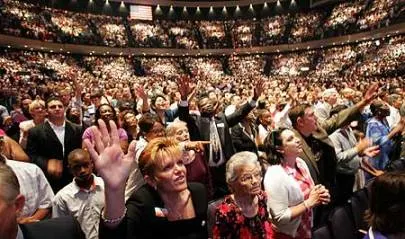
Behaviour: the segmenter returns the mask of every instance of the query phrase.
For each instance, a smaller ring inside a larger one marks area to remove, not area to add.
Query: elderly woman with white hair
[[[266,194],[262,189],[262,174],[261,167],[256,154],[248,151],[243,151],[232,156],[226,165],[226,181],[232,194],[225,196],[224,200],[217,206],[215,214],[215,224],[213,228],[213,238],[272,238],[272,232],[270,220],[267,208],[267,198]]]

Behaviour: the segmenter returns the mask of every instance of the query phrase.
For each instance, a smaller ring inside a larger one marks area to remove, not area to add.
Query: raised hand
[[[119,190],[125,188],[126,181],[129,175],[132,162],[135,160],[135,149],[136,141],[132,141],[128,149],[128,152],[125,156],[120,146],[119,136],[117,127],[113,121],[109,121],[110,129],[110,134],[108,131],[106,125],[103,120],[98,119],[99,128],[93,125],[91,129],[94,134],[94,143],[92,143],[86,138],[84,142],[91,156],[97,171],[103,179],[107,187],[111,190]]]
[[[142,85],[138,85],[140,86],[135,86],[134,89],[136,96],[144,100],[146,99],[146,100],[148,99],[148,95],[145,93],[144,88]]]
[[[370,104],[377,96],[378,94],[378,90],[379,88],[378,83],[375,83],[371,85],[366,92],[363,97],[366,104]]]
[[[181,77],[177,80],[178,89],[181,96],[181,100],[187,100],[188,97],[192,91],[191,86],[191,81],[189,77],[185,76]]]
[[[256,101],[257,101],[259,97],[260,97],[264,90],[264,80],[262,78],[258,79],[255,83],[254,94],[252,99]]]

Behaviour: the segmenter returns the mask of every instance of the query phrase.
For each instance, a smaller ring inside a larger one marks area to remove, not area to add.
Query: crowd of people
[[[1,90],[1,131],[2,161],[15,171],[20,187],[15,197],[24,209],[16,218],[17,227],[24,232],[50,217],[59,218],[70,215],[78,222],[69,221],[72,230],[87,238],[153,238],[161,237],[177,238],[181,235],[196,238],[252,237],[263,238],[311,238],[314,231],[326,224],[328,216],[334,208],[344,205],[355,191],[368,186],[375,178],[384,177],[404,155],[404,88],[403,71],[405,37],[398,36],[315,51],[245,56],[216,57],[152,58],[76,56],[4,49],[0,58]],[[402,231],[389,231],[377,226],[374,233],[394,234]],[[216,202],[214,209],[208,210],[209,201]],[[9,230],[4,235],[13,235]]]
[[[38,39],[51,42],[98,45],[114,47],[146,47],[191,49],[214,48],[246,48],[254,46],[264,46],[287,43],[296,43],[379,28],[389,25],[404,14],[405,6],[401,0],[385,0],[381,1],[363,0],[358,0],[337,4],[329,10],[318,9],[308,12],[286,13],[260,19],[247,19],[200,21],[183,20],[179,21],[165,20],[143,21],[126,18],[75,12],[50,8],[14,0],[5,0],[0,7],[0,31],[6,34]]]

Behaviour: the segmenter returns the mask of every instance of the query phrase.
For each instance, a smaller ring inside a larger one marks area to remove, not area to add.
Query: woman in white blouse
[[[290,129],[280,129],[270,133],[266,138],[264,144],[268,160],[272,166],[267,169],[264,180],[264,186],[268,196],[269,196],[268,207],[272,220],[272,225],[274,232],[274,239],[297,238],[304,239],[311,238],[312,216],[312,208],[320,204],[327,204],[330,200],[330,195],[327,189],[322,185],[315,185],[310,175],[308,167],[302,159],[298,157],[302,150],[302,145],[300,141]]]

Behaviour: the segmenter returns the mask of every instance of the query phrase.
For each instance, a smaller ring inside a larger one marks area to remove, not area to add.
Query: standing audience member
[[[231,134],[233,146],[236,152],[249,151],[254,153],[258,155],[258,147],[257,143],[258,133],[258,128],[255,122],[255,115],[251,112],[246,116],[236,125],[231,128]]]
[[[188,97],[192,92],[190,79],[186,78],[181,78],[178,83],[181,96],[181,100],[179,104],[179,116],[180,120],[185,121],[189,130],[191,140],[197,140],[210,141],[211,143],[205,147],[205,156],[211,171],[214,188],[214,199],[222,197],[228,193],[228,189],[225,180],[225,165],[228,160],[235,152],[232,142],[232,138],[229,129],[243,120],[256,105],[256,102],[263,91],[263,80],[261,79],[256,83],[253,96],[251,100],[243,105],[233,113],[227,116],[221,112],[217,112],[219,103],[214,96],[209,94],[203,97],[199,100],[199,109],[202,115],[191,115],[189,111],[188,101]]]
[[[337,194],[336,189],[336,155],[332,141],[328,137],[331,133],[359,117],[361,112],[365,106],[369,104],[376,96],[378,85],[374,83],[365,94],[362,101],[358,102],[356,105],[341,111],[329,119],[319,124],[312,108],[309,104],[301,104],[294,107],[290,110],[289,115],[293,125],[293,131],[300,140],[302,145],[302,150],[299,157],[304,160],[309,170],[311,177],[316,184],[322,184],[330,191],[332,198],[332,205]],[[330,206],[326,207],[323,206],[318,208],[314,211],[314,227],[317,228],[324,224],[330,210]]]
[[[397,135],[399,135],[402,133],[404,126],[404,121],[401,120],[394,128],[390,129],[388,124],[386,118],[389,114],[389,109],[388,105],[384,102],[380,100],[376,100],[370,105],[370,109],[373,115],[373,116],[367,123],[366,137],[370,138],[374,144],[379,146],[380,152],[376,157],[370,158],[372,166],[379,170],[384,170],[386,166],[390,160],[391,153],[394,149],[394,143],[392,139]]]
[[[25,201],[24,206],[18,217],[18,222],[21,224],[36,222],[45,219],[50,213],[54,194],[50,185],[41,169],[37,166],[35,164],[10,160],[2,154],[0,154],[0,164],[7,164],[15,173],[19,181],[21,194],[25,197]],[[4,145],[4,141],[2,141],[0,135],[0,152]]]
[[[258,143],[259,149],[263,143],[265,139],[271,130],[272,124],[272,116],[270,111],[266,109],[258,109],[257,112],[256,117],[257,115],[257,120],[256,124],[258,125]]]
[[[82,127],[65,120],[64,113],[64,107],[61,101],[58,98],[52,97],[46,101],[46,106],[48,114],[48,121],[36,126],[29,130],[27,145],[27,152],[33,163],[37,164],[44,172],[54,191],[57,192],[71,181],[72,177],[67,166],[67,155],[73,150],[81,147]]]
[[[370,207],[366,213],[366,217],[370,227],[367,234],[363,239],[400,239],[405,238],[405,172],[391,172],[389,173],[385,173],[375,178],[371,186]]]
[[[72,215],[79,222],[84,233],[87,239],[99,239],[99,222],[101,211],[104,206],[104,183],[102,179],[93,174],[93,165],[89,153],[81,149],[74,149],[68,156],[68,165],[74,177],[73,181],[58,192],[53,200],[52,215],[54,217],[58,217]]]
[[[122,127],[126,132],[128,136],[128,141],[129,143],[133,141],[131,140],[136,140],[138,135],[138,121],[134,112],[130,110],[125,112],[124,113],[122,116]]]
[[[135,192],[145,183],[142,175],[139,169],[138,165],[140,156],[147,144],[153,139],[159,137],[163,137],[165,134],[165,130],[163,125],[160,121],[157,115],[150,113],[143,114],[138,123],[141,137],[136,143],[136,148],[135,159],[132,163],[130,173],[128,179],[126,183],[125,196],[127,200],[134,192]]]
[[[44,123],[46,117],[45,102],[42,100],[37,99],[33,101],[32,101],[29,106],[29,112],[32,117],[32,120],[28,120],[24,121],[19,124],[20,132],[20,136],[19,143],[23,149],[26,149],[27,140],[28,136],[28,132],[29,130],[37,125]]]
[[[226,165],[226,180],[232,194],[226,196],[222,202],[217,206],[215,216],[215,224],[213,230],[213,239],[228,238],[243,238],[272,239],[272,233],[271,224],[267,207],[267,195],[262,189],[262,173],[260,164],[257,155],[251,152],[244,151],[237,153],[230,158]]]
[[[336,89],[334,88],[329,88],[331,89],[326,89],[322,94],[323,102],[318,104],[316,108],[315,109],[315,115],[320,122],[322,122],[326,120],[330,117],[330,112],[337,102],[337,100],[339,95]]]
[[[117,114],[115,110],[111,105],[107,104],[102,104],[96,109],[95,116],[95,124],[98,128],[98,120],[101,119],[106,123],[112,120],[118,125],[118,118]],[[126,132],[121,126],[118,130],[119,134],[121,148],[122,148],[124,152],[126,152],[128,147],[128,137]],[[84,132],[82,137],[83,141],[84,139],[88,139],[91,141],[90,142],[94,143],[94,136],[93,131],[89,128],[87,128]],[[84,143],[82,143],[82,147],[84,148],[85,147]],[[108,125],[106,129],[110,130]]]
[[[56,238],[61,239],[84,239],[85,237],[80,228],[80,226],[73,217],[66,217],[54,219],[50,219],[35,223],[22,224],[18,224],[17,218],[23,209],[25,200],[24,196],[20,192],[20,187],[18,179],[12,169],[8,166],[4,164],[0,164],[0,239],[18,239],[22,238],[27,239],[52,239]]]
[[[175,121],[169,125],[166,130],[166,137],[173,137],[180,143],[184,144],[183,157],[183,163],[185,164],[187,175],[187,182],[199,182],[205,185],[207,189],[208,193],[208,198],[211,199],[213,195],[213,189],[211,176],[209,170],[208,165],[204,158],[204,149],[203,142],[199,141],[190,141],[190,136],[187,128],[187,124],[182,121]]]
[[[104,180],[106,186],[105,197],[106,205],[102,214],[102,220],[100,228],[100,238],[120,238],[124,239],[135,238],[207,238],[207,227],[206,222],[208,201],[205,187],[199,183],[187,183],[186,172],[182,157],[182,151],[179,144],[173,139],[167,138],[157,138],[150,141],[142,153],[139,160],[139,169],[144,177],[146,183],[132,195],[125,206],[125,182],[129,174],[130,166],[135,158],[135,140],[131,144],[128,152],[125,156],[119,146],[117,129],[114,123],[110,120],[110,135],[106,130],[105,122],[100,122],[100,130],[95,127],[91,127],[95,132],[97,152],[92,146],[90,142],[86,141],[90,153],[95,163],[96,169]],[[103,145],[102,137],[110,140],[108,146]]]
[[[386,118],[389,126],[390,128],[391,129],[397,125],[400,122],[401,118],[399,111],[402,103],[402,98],[400,95],[396,94],[392,94],[387,97],[387,99],[389,107],[389,114]]]
[[[321,204],[328,204],[330,201],[330,195],[327,189],[323,185],[319,184],[315,185],[310,175],[309,169],[303,160],[299,156],[302,152],[302,144],[300,139],[290,129],[280,129],[272,132],[266,139],[265,146],[268,159],[271,165],[266,172],[264,180],[264,185],[267,195],[269,195],[268,208],[272,219],[272,223],[274,230],[274,239],[288,239],[292,238],[301,239],[310,239],[312,226],[312,209]]]
[[[365,182],[364,173],[360,168],[362,161],[367,159],[364,157],[374,157],[379,153],[378,146],[372,146],[371,140],[365,138],[357,140],[353,130],[350,124],[347,124],[333,133],[329,137],[333,143],[335,149],[337,161],[336,176],[336,181],[339,193],[337,200],[338,204],[344,204],[349,199],[353,192],[362,188]],[[332,117],[336,108],[339,111],[348,107],[340,105],[332,109],[331,115]],[[359,181],[359,185],[354,183]]]

